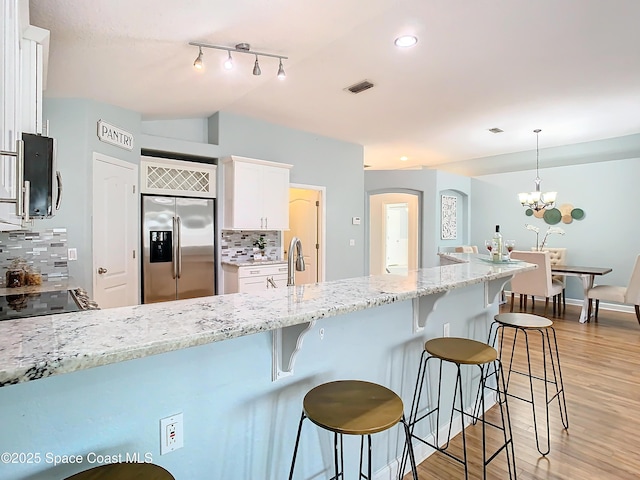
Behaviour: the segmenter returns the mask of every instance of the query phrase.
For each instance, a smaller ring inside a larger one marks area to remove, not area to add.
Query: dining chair
[[[456,246],[455,248],[455,252],[458,253],[478,253],[478,247],[474,245],[473,246],[463,245],[461,246]]]
[[[636,258],[635,265],[629,282],[627,286],[597,285],[588,290],[587,296],[589,300],[588,317],[591,318],[592,304],[592,300],[596,300],[594,319],[597,321],[600,300],[609,301],[617,303],[626,304],[635,306],[635,311],[638,322],[640,323],[640,254]]]
[[[548,251],[550,255],[550,262],[552,267],[556,265],[567,265],[567,248],[563,247],[544,247],[541,251]],[[566,308],[566,276],[562,275],[552,275],[552,280],[556,280],[562,283],[563,287],[562,294],[562,302],[563,308]],[[536,247],[532,247],[532,251],[537,251]]]
[[[535,310],[535,297],[542,297],[546,299],[544,313],[546,314],[549,302],[549,298],[553,298],[553,313],[556,314],[556,299],[559,305],[559,297],[562,293],[563,285],[558,281],[552,280],[551,269],[550,256],[549,252],[543,251],[536,251],[532,252],[522,251],[511,251],[511,258],[529,263],[535,264],[539,267],[534,270],[522,273],[516,274],[511,281],[511,306],[510,311],[514,310],[514,297],[517,292],[520,296],[520,306],[522,309],[523,304],[522,300],[524,295],[524,307],[526,311],[527,297],[532,295],[532,306]]]

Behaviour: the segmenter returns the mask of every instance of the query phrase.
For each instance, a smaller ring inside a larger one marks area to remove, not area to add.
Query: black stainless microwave
[[[62,187],[60,174],[56,169],[56,141],[52,138],[35,134],[23,133],[22,138],[24,145],[24,180],[29,182],[29,194],[28,213],[30,218],[49,218],[54,216],[55,212],[60,206]]]

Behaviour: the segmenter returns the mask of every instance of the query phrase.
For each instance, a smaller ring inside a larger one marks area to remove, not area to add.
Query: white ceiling
[[[108,0],[30,0],[31,23],[52,31],[46,96],[90,98],[143,113],[143,119],[202,118],[221,110],[254,117],[295,128],[360,144],[365,146],[365,163],[375,168],[411,168],[422,164],[473,175],[483,157],[535,149],[535,128],[541,128],[540,148],[640,133],[640,0]],[[231,47],[240,42],[250,43],[253,50],[287,56],[285,80],[276,79],[277,59],[260,57],[262,76],[253,76],[253,56],[235,54],[236,69],[226,72],[221,65],[227,54],[223,51],[204,49],[205,72],[197,72],[192,66],[198,51],[187,42],[198,41]],[[420,42],[410,49],[399,50],[392,42],[399,34],[416,34]],[[366,78],[377,86],[355,96],[343,89]],[[505,130],[500,135],[487,132],[493,126]]]

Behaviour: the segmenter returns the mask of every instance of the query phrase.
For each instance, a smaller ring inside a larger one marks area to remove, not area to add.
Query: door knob
[[[107,273],[107,269],[102,267],[99,267],[98,270],[98,274],[103,274]]]

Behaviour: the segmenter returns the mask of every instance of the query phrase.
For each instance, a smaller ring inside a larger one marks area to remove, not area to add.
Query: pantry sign
[[[99,120],[97,124],[97,133],[99,140],[128,150],[133,150],[134,138],[132,134],[101,120]]]

